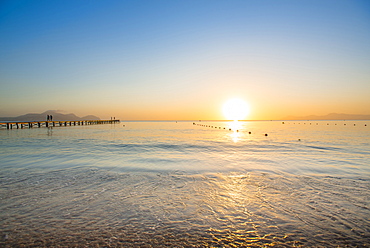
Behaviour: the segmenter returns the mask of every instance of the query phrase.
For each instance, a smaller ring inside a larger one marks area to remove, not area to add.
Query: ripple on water
[[[62,244],[66,246],[106,246],[111,245],[160,246],[211,246],[215,247],[252,246],[261,247],[273,245],[292,246],[296,245],[311,246],[364,246],[370,242],[368,232],[370,228],[368,199],[370,184],[368,180],[346,179],[335,177],[294,176],[290,175],[252,172],[248,173],[237,172],[192,174],[179,171],[162,173],[140,172],[112,172],[102,169],[81,167],[51,171],[28,169],[2,173],[0,190],[1,202],[0,210],[2,246],[54,246]]]

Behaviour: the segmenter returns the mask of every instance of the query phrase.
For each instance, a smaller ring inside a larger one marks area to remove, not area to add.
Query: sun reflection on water
[[[239,131],[242,127],[242,123],[236,120],[236,121],[229,122],[228,125],[229,129],[233,132],[230,135],[234,143],[237,143],[240,139],[240,135]]]

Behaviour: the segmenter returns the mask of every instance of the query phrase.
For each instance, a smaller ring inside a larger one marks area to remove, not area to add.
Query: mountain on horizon
[[[96,116],[92,115],[88,115],[83,117],[79,117],[72,113],[68,114],[63,114],[58,112],[58,111],[53,110],[49,110],[39,114],[35,113],[31,113],[23,115],[16,117],[0,117],[1,122],[2,121],[45,121],[47,117],[47,115],[52,115],[54,121],[64,121],[71,120],[75,121],[84,120],[100,120],[100,118]]]
[[[286,120],[370,120],[370,115],[361,115],[351,114],[335,113],[331,113],[323,116],[312,115],[306,116],[289,116],[283,119]]]

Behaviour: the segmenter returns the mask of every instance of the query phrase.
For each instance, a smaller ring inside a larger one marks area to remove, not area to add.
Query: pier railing
[[[17,129],[21,128],[46,127],[52,127],[73,126],[91,125],[104,124],[113,124],[118,123],[121,121],[119,120],[92,120],[64,121],[57,120],[55,121],[30,121],[24,122],[26,121],[18,122],[19,121],[13,122],[14,121],[6,122],[0,122],[0,128],[13,129],[13,128]]]

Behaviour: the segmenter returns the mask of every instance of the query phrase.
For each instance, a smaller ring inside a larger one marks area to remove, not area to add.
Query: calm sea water
[[[269,246],[286,247],[300,246],[309,247],[369,247],[370,241],[370,121],[311,121],[205,122],[192,122],[126,122],[110,125],[0,130],[0,246],[11,247],[17,246],[110,247],[124,246],[151,247],[263,247]]]

